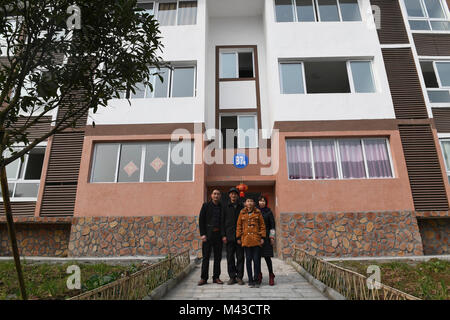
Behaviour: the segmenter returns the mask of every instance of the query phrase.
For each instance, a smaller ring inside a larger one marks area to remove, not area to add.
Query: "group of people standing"
[[[203,204],[199,216],[199,226],[202,243],[202,260],[201,279],[197,285],[203,285],[207,283],[211,250],[214,254],[213,277],[213,283],[224,284],[220,279],[221,270],[220,266],[223,245],[226,245],[228,275],[230,279],[227,283],[231,285],[237,283],[244,286],[244,260],[246,260],[249,287],[259,287],[262,281],[261,262],[261,257],[265,258],[269,272],[269,285],[274,285],[274,275],[271,257],[273,257],[273,247],[275,236],[275,220],[272,212],[267,206],[267,197],[259,196],[257,204],[252,197],[245,197],[243,205],[239,196],[239,191],[235,188],[231,188],[228,192],[229,200],[226,205],[221,204],[221,191],[215,188],[211,194],[211,200]]]

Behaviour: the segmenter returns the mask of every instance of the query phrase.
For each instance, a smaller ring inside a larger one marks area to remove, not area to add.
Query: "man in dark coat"
[[[213,283],[224,284],[219,278],[221,272],[220,267],[222,252],[222,241],[221,236],[223,232],[222,218],[223,210],[220,201],[221,194],[219,190],[213,189],[211,196],[211,201],[205,202],[202,206],[199,217],[199,224],[200,234],[202,241],[202,253],[203,257],[202,262],[201,279],[197,285],[203,285],[207,283],[211,250],[214,252]]]
[[[235,188],[231,188],[228,193],[230,199],[227,205],[224,209],[223,222],[224,229],[222,234],[224,243],[226,243],[228,272],[230,279],[227,284],[231,285],[237,282],[242,286],[244,283],[243,279],[244,271],[244,250],[242,246],[236,242],[236,228],[237,222],[240,212],[243,208],[243,206],[239,201],[239,191]]]

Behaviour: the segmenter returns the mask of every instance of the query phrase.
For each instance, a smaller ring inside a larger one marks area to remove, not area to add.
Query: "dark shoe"
[[[244,285],[245,283],[242,279],[238,278],[237,279],[237,283],[240,285]]]
[[[260,284],[262,283],[262,279],[263,277],[262,273],[259,273],[258,278],[258,279],[257,283]]]
[[[207,280],[202,279],[198,282],[198,286],[201,286],[207,284]]]
[[[270,275],[269,273],[269,285],[272,286],[274,285],[274,280],[275,276],[272,272]]]
[[[222,282],[218,277],[218,279],[214,279],[213,282],[214,283],[219,284],[223,284],[223,280]]]
[[[255,282],[254,286],[255,288],[259,288],[260,287],[260,283],[256,282]]]
[[[228,282],[227,283],[228,285],[232,285],[236,283],[237,283],[237,282],[236,278],[230,278]]]
[[[254,282],[249,282],[248,285],[250,288],[254,288],[255,286]]]

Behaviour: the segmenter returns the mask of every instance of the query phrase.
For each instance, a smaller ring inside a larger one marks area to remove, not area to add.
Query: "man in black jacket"
[[[229,285],[235,284],[236,282],[243,286],[244,282],[243,280],[244,270],[244,250],[241,245],[236,242],[236,230],[237,222],[240,212],[243,208],[242,204],[239,201],[239,191],[235,188],[231,188],[228,193],[230,200],[224,210],[223,219],[222,223],[224,227],[222,236],[226,238],[222,240],[226,243],[228,272],[230,279],[228,282]]]
[[[207,283],[211,250],[213,250],[214,254],[213,283],[224,284],[219,278],[221,272],[220,267],[222,252],[222,241],[221,236],[223,232],[222,218],[223,210],[220,201],[221,194],[219,190],[213,189],[211,196],[211,201],[205,202],[202,206],[199,217],[199,224],[200,234],[202,241],[202,253],[203,257],[202,260],[201,279],[197,285],[203,285]]]

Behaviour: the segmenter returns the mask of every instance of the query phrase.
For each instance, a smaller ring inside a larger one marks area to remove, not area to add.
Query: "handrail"
[[[416,297],[381,283],[377,282],[375,287],[370,289],[367,284],[367,277],[355,272],[330,263],[318,257],[311,254],[304,250],[294,246],[294,251],[293,260],[300,265],[315,278],[323,283],[327,286],[335,290],[350,300],[421,300]]]
[[[190,261],[189,250],[184,251],[174,255],[170,255],[165,259],[157,263],[151,265],[130,275],[124,277],[100,287],[70,298],[67,300],[134,300],[141,299],[150,294],[151,291],[174,276],[178,274],[189,265]]]

